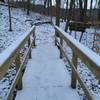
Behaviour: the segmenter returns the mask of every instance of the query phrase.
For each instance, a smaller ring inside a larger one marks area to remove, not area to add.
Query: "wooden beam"
[[[21,43],[16,46],[16,48],[13,48],[13,52],[10,52],[9,55],[5,58],[4,61],[0,62],[0,81],[4,76],[7,71],[14,60],[17,56],[24,45],[28,40],[31,34],[33,34],[34,30],[35,30],[35,27],[34,26],[27,33],[21,42]],[[15,45],[16,45],[16,42],[15,42]],[[12,45],[10,47],[12,47]],[[2,57],[1,55],[0,57]],[[14,44],[13,44],[14,45]]]
[[[91,93],[85,84],[82,80],[76,69],[76,68],[73,63],[74,62],[71,62],[67,54],[67,52],[66,54],[63,48],[59,42],[59,41],[56,37],[56,40],[60,47],[64,56],[69,64],[73,70],[75,77],[75,82],[76,80],[76,76],[77,78],[77,79],[81,85],[82,88],[85,94],[88,99],[89,100],[94,100],[94,98],[91,94]],[[73,86],[74,89],[76,86],[76,82]],[[74,63],[76,64],[76,60]],[[74,57],[76,58],[78,57],[75,57],[76,55]],[[72,86],[71,85],[71,87],[72,87]]]
[[[22,70],[25,64],[27,59],[29,56],[30,49],[32,48],[32,43],[26,52],[26,54],[24,58],[22,63],[21,64],[19,69],[18,70],[13,82],[12,83],[12,84],[8,92],[5,100],[11,100],[11,97],[16,86],[22,74]]]
[[[20,57],[20,55],[18,54],[15,60],[16,70],[17,73],[19,69],[21,64]],[[23,86],[22,85],[22,71],[20,77],[20,78],[17,84],[17,89],[20,90],[21,90]]]
[[[77,82],[77,78],[76,73],[73,68],[72,66],[72,68],[71,81],[71,86],[72,88],[76,88]],[[75,53],[74,51],[73,53],[72,62],[76,69],[77,69],[77,61],[78,57]]]
[[[78,45],[76,45],[76,39],[75,41],[73,37],[74,42],[70,40],[72,39],[72,37],[62,30],[60,29],[56,26],[55,25],[55,29],[57,33],[57,35],[58,33],[60,37],[63,38],[63,39],[68,45],[75,53],[77,56],[78,54],[78,58],[79,58],[86,64],[89,69],[93,72],[97,79],[100,79],[100,62],[97,62],[97,61],[93,59],[91,55],[87,55],[87,52],[84,52],[83,48],[79,48],[79,45],[83,47],[85,47],[77,41]],[[92,50],[89,50],[87,47],[86,49],[88,50],[92,52],[92,54],[96,56],[96,57],[100,57],[99,56],[95,54]]]

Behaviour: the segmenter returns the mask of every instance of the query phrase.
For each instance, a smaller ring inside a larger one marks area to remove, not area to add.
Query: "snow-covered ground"
[[[46,19],[48,18],[44,16],[42,16],[36,13],[30,12],[30,16],[28,16],[26,15],[26,11],[22,10],[24,9],[19,9],[13,8],[11,9],[11,13],[12,19],[11,17],[12,21],[12,31],[8,31],[9,29],[9,18],[8,11],[7,7],[1,6],[0,7],[0,20],[1,18],[0,24],[1,22],[0,27],[0,52],[10,45],[12,45],[10,44],[14,42],[12,41],[15,41],[19,36],[20,38],[20,35],[24,34],[31,26],[33,24],[38,21],[38,23],[41,19],[42,21]]]
[[[0,16],[0,20],[1,18],[0,24],[1,22],[0,27],[0,52],[3,52],[1,51],[5,49],[14,41],[21,35],[24,33],[25,33],[25,31],[29,29],[29,25],[25,23],[26,16],[25,12],[21,12],[21,10],[17,9],[11,9],[12,11],[11,10],[12,16],[12,31],[11,32],[7,30],[9,30],[9,17],[7,7],[0,6],[0,13],[1,11]]]
[[[0,54],[4,50],[10,45],[18,38],[23,34],[30,28],[32,24],[43,21],[48,20],[49,20],[49,18],[39,14],[31,12],[30,16],[27,16],[25,11],[22,9],[17,9],[13,8],[12,11],[12,22],[13,22],[12,26],[13,31],[11,32],[7,31],[9,30],[8,24],[9,26],[8,17],[8,12],[7,7],[0,6],[0,20],[1,18],[0,24]],[[100,100],[100,82],[95,79],[95,75],[94,77],[93,75],[85,65],[79,60],[78,69],[79,72],[82,78],[92,92],[93,96],[97,99],[95,100]],[[52,43],[54,42],[54,38],[53,33],[55,32],[52,26],[48,24],[42,24],[44,25],[36,26],[36,33],[37,47],[39,44],[41,48],[41,45],[45,45],[45,43]],[[15,66],[14,63],[7,73],[5,77],[5,78],[0,81],[0,100],[4,100],[4,98],[8,90],[10,85],[13,80],[14,76],[16,74],[15,67]],[[86,45],[91,48],[92,44],[92,40],[93,36],[91,34],[87,34],[87,43],[86,40],[86,36],[84,33],[84,39],[83,37],[82,43]],[[72,54],[70,49],[69,48],[65,46],[65,49],[68,54],[71,59],[71,54]],[[82,99],[84,95],[79,85],[77,89],[79,94],[82,95]],[[63,22],[60,27],[64,29],[65,24]],[[70,73],[71,68],[70,68],[67,63],[67,69]],[[89,31],[88,33],[92,33],[94,31],[90,32],[91,30],[86,30]],[[77,35],[77,40],[79,37],[79,35]]]

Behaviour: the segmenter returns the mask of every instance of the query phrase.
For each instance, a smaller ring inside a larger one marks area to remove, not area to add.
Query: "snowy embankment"
[[[30,25],[26,23],[25,24],[26,14],[23,12],[22,14],[21,10],[17,9],[11,9],[12,11],[11,12],[12,16],[11,20],[12,18],[12,31],[11,32],[7,30],[9,30],[9,17],[7,7],[0,6],[0,13],[1,11],[0,16],[1,21],[0,24],[1,22],[0,27],[0,52],[3,52],[1,51],[5,49],[10,45],[19,37],[23,34],[25,33],[25,31],[29,29]]]

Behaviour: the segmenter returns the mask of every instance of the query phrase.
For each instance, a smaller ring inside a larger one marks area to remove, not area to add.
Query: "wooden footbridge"
[[[55,30],[55,44],[50,43],[45,45],[37,45],[35,48],[35,42],[36,38],[35,31],[35,26],[33,26],[30,30],[23,35],[10,46],[4,51],[0,54],[0,79],[2,79],[6,73],[12,63],[16,63],[16,69],[17,73],[5,98],[5,100],[12,100],[15,89],[19,90],[16,95],[15,99],[18,100],[62,100],[63,97],[63,100],[78,100],[80,99],[75,89],[77,85],[77,81],[80,83],[83,90],[88,100],[93,100],[95,99],[86,85],[80,77],[79,73],[77,71],[77,66],[78,58],[79,58],[83,61],[96,77],[98,79],[100,79],[100,57],[94,53],[94,52],[77,41],[65,32],[56,26],[54,26]],[[68,62],[72,69],[71,77],[69,74],[66,70],[66,68],[62,58],[66,58]],[[70,60],[67,54],[64,49],[65,44],[67,44],[72,50],[72,60]],[[27,44],[28,45],[28,49],[26,50],[25,55],[22,62],[20,60],[20,53],[21,49]],[[29,58],[29,60],[24,72],[23,74],[23,71],[25,63],[28,58]],[[58,57],[59,53],[58,50],[55,45],[59,45],[60,49],[59,48],[60,54],[60,58]],[[38,59],[35,58],[39,57],[38,58]]]

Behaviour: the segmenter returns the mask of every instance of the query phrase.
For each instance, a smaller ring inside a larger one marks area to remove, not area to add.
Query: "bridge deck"
[[[59,57],[59,52],[53,43],[49,43],[44,45],[42,44],[38,45],[34,50],[33,48],[32,55],[32,59],[28,62],[27,67],[25,73],[23,77],[23,89],[17,93],[16,99],[14,100],[80,100],[80,99],[75,89],[74,91],[70,86],[70,76],[68,72],[66,70],[64,63]]]

